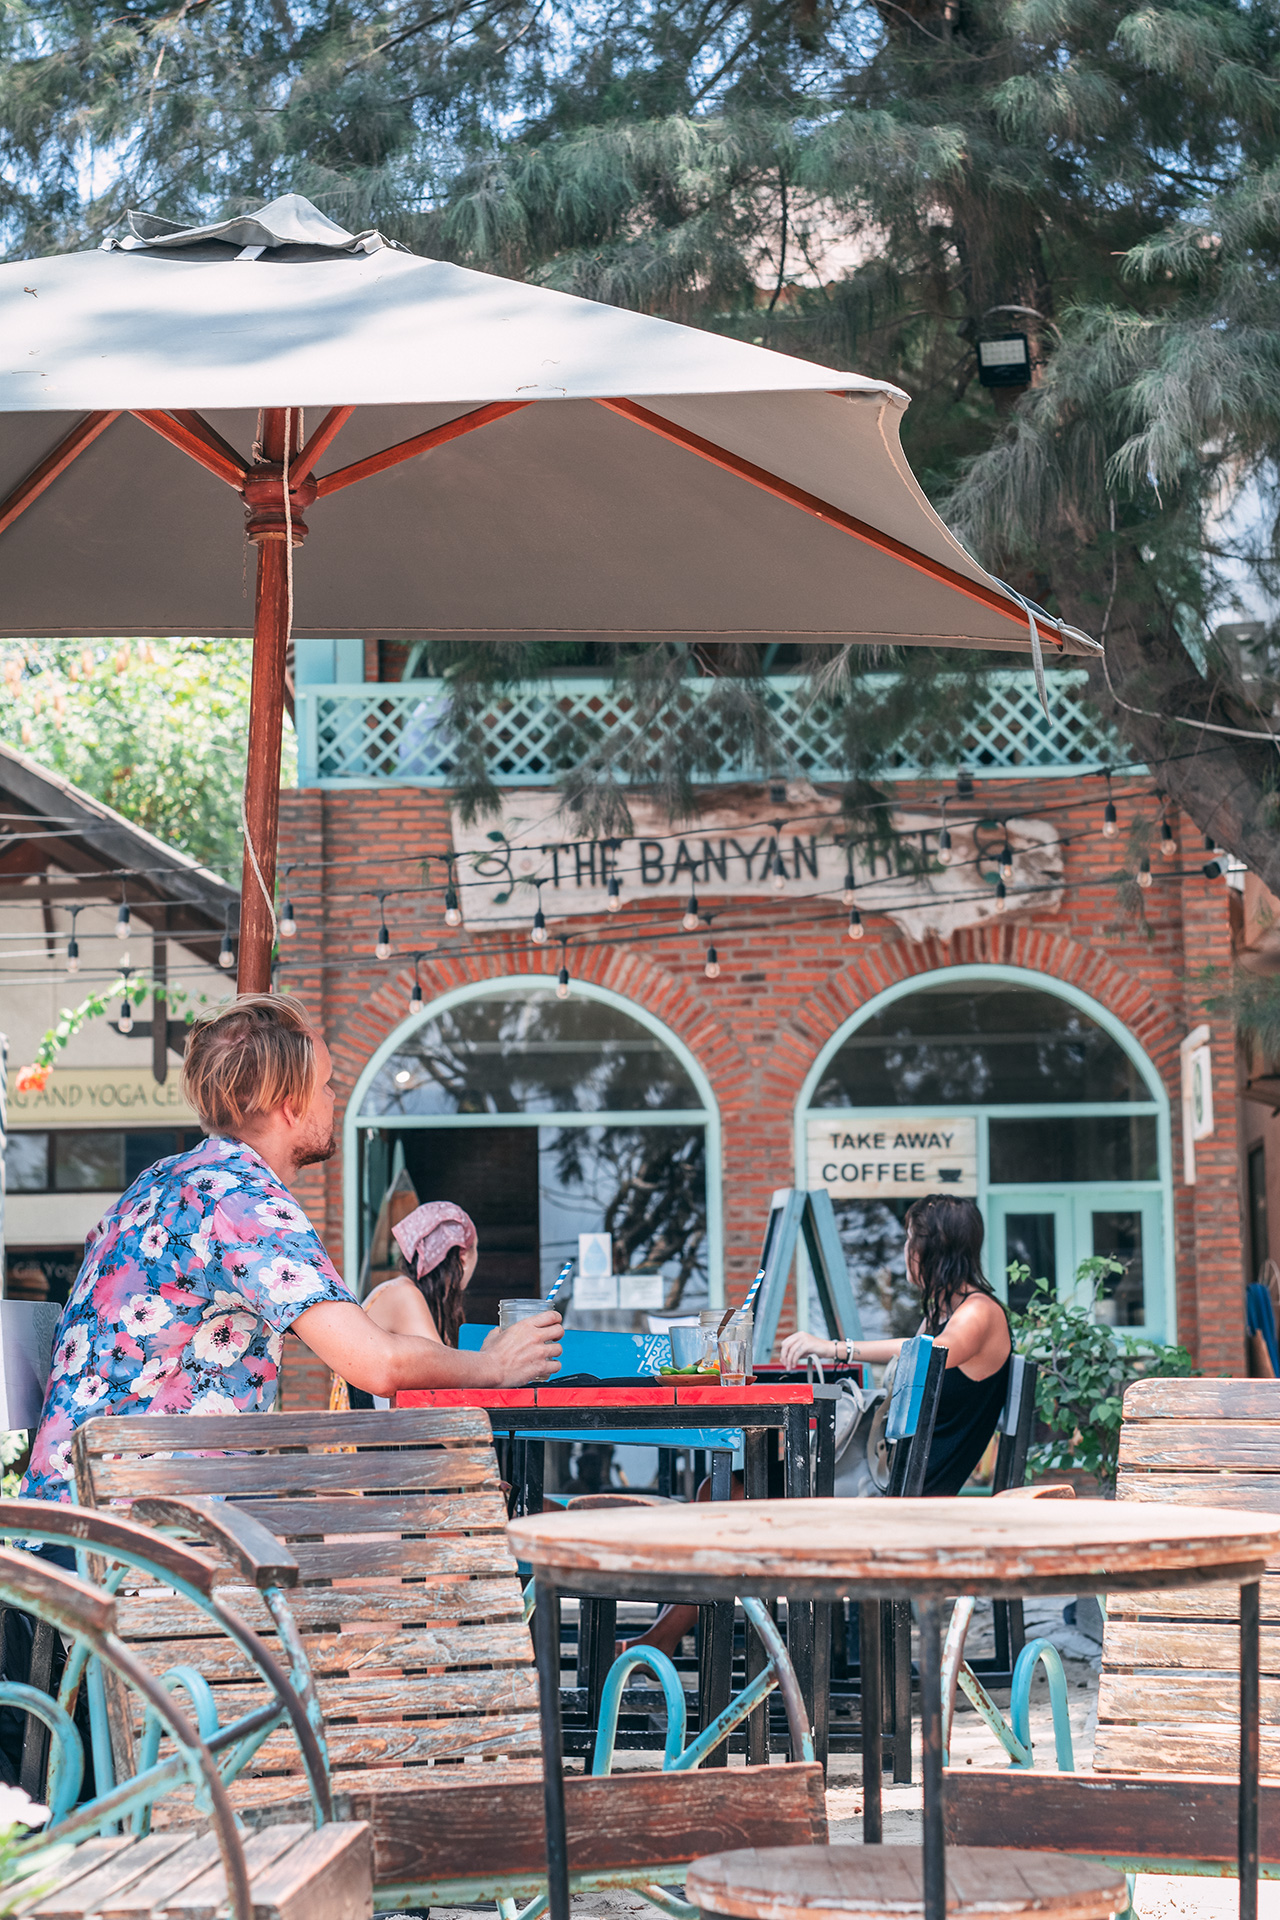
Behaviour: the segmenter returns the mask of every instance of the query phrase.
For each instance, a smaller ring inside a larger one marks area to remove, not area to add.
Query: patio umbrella
[[[734,639],[925,644],[1028,652],[1089,653],[1094,643],[1036,611],[984,571],[945,528],[916,484],[899,445],[900,389],[695,329],[408,254],[372,231],[352,236],[292,194],[238,219],[194,229],[131,214],[126,237],[95,251],[0,265],[0,635],[241,635],[250,625],[245,538],[257,548],[240,986],[262,991],[269,983],[285,655],[289,633],[450,638]]]

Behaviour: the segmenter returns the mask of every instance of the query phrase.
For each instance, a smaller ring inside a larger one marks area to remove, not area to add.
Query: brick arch
[[[886,941],[867,948],[810,994],[793,1013],[779,1039],[763,1089],[772,1098],[794,1102],[818,1052],[843,1025],[877,994],[912,979],[943,973],[950,966],[987,964],[1021,968],[1031,975],[1073,986],[1093,999],[1124,1026],[1150,1058],[1172,1099],[1179,1092],[1179,1048],[1184,1026],[1184,1013],[1176,1003],[1155,997],[1150,980],[1137,976],[1108,954],[1043,925],[1011,923],[965,931],[950,943]]]
[[[749,1070],[749,1055],[728,1014],[717,1013],[691,982],[652,957],[624,947],[593,946],[568,956],[578,979],[611,991],[643,1008],[670,1029],[697,1059],[719,1099],[721,1084]],[[330,1041],[341,1097],[349,1096],[366,1064],[385,1039],[406,1017],[414,970],[410,964],[382,983]],[[455,959],[437,958],[420,968],[424,1001],[429,1002],[459,987],[490,980],[497,989],[505,979],[541,970],[523,943]],[[559,965],[558,947],[545,948],[548,985],[553,985]]]

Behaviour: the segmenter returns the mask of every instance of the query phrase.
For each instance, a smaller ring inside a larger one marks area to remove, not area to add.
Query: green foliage
[[[251,642],[235,640],[177,639],[91,643],[62,641],[20,642],[3,660],[4,699],[0,703],[0,739],[24,751],[142,827],[228,877],[238,879],[240,863],[239,796],[243,787],[249,698]],[[284,781],[296,778],[293,734],[286,728]]]
[[[155,980],[143,971],[130,969],[127,975],[122,973],[108,986],[90,993],[73,1009],[64,1008],[57,1023],[42,1036],[32,1063],[19,1070],[17,1090],[42,1090],[61,1050],[91,1020],[103,1017],[113,1005],[125,999],[137,1003],[148,997],[169,1008],[185,1007],[184,1019],[189,1026],[194,1021],[197,1004],[207,1004],[207,994],[194,994],[176,982]]]
[[[0,1497],[6,1498],[17,1497],[21,1476],[11,1469],[26,1451],[29,1435],[25,1430],[0,1431],[0,1468],[4,1469],[0,1477]]]
[[[1015,1350],[1038,1366],[1037,1415],[1050,1430],[1050,1438],[1032,1448],[1031,1465],[1034,1471],[1078,1469],[1095,1475],[1107,1490],[1115,1486],[1124,1390],[1136,1379],[1161,1376],[1185,1377],[1195,1371],[1188,1351],[1109,1326],[1094,1318],[1093,1302],[1102,1296],[1108,1279],[1123,1272],[1122,1263],[1104,1256],[1082,1260],[1076,1272],[1076,1298],[1060,1299],[1044,1278],[1038,1279],[1024,1313],[1010,1314]],[[1011,1285],[1024,1285],[1031,1277],[1028,1267],[1015,1261],[1008,1270]]]

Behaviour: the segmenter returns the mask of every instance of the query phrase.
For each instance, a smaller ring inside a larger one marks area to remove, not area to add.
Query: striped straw
[[[565,1282],[573,1271],[574,1262],[571,1258],[564,1263],[543,1304],[544,1308],[550,1308],[554,1303]]]

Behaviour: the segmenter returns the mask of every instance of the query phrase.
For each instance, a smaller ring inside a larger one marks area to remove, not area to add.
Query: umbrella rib
[[[4,532],[32,502],[42,494],[103,431],[119,417],[119,410],[94,412],[86,415],[64,438],[0,504],[0,533]]]
[[[196,415],[188,414],[182,418],[161,410],[135,410],[135,417],[219,478],[239,490],[247,477],[247,469],[239,456]]]
[[[502,418],[535,403],[507,401],[487,404],[454,419],[441,426],[390,447],[322,477],[317,481],[317,496],[321,498]]]
[[[330,408],[305,444],[291,468],[291,479],[295,484],[311,474],[316,464],[356,409],[352,406]]]
[[[237,449],[228,442],[196,411],[173,408],[169,410],[170,417],[187,428],[201,440],[206,448],[221,455],[243,476],[246,470],[246,463]]]
[[[1013,624],[1031,625],[1024,611],[1016,602],[951,568],[759,466],[635,402],[622,398],[598,398],[597,403],[823,522],[830,524],[1009,619]],[[1039,623],[1046,638],[1063,651],[1066,645],[1055,623],[1046,616]]]

